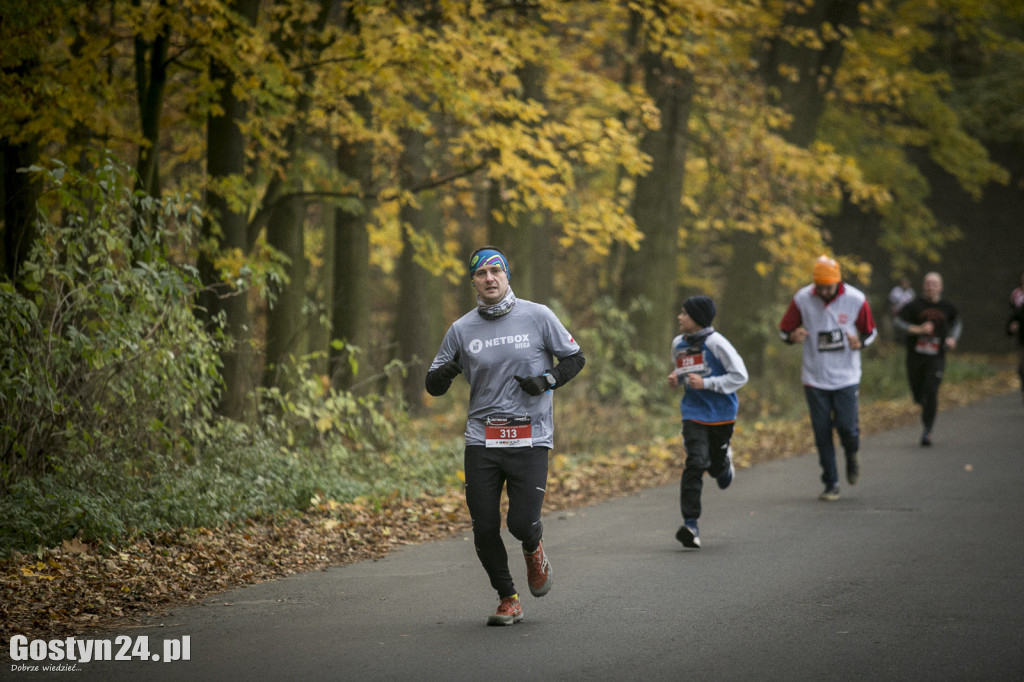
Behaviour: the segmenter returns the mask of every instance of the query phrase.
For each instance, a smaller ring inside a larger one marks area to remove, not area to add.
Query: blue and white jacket
[[[679,335],[674,338],[672,345],[672,360],[680,385],[685,386],[684,374],[697,373],[703,378],[704,389],[687,388],[680,404],[682,419],[705,424],[718,424],[735,422],[738,409],[738,400],[736,391],[748,382],[748,374],[744,362],[730,342],[710,326],[695,334]]]

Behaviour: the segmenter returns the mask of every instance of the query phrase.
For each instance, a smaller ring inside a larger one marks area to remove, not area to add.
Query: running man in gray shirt
[[[583,368],[585,360],[578,344],[551,310],[544,305],[516,298],[509,284],[509,263],[501,251],[488,245],[471,254],[469,269],[479,305],[450,326],[426,376],[426,389],[432,396],[444,395],[457,375],[463,372],[471,386],[465,435],[466,504],[472,517],[476,551],[500,600],[497,612],[488,618],[488,625],[510,625],[523,619],[522,607],[508,565],[508,558],[500,533],[500,496],[505,485],[509,499],[508,530],[522,544],[531,594],[539,598],[552,588],[552,567],[543,549],[541,513],[547,480],[548,454],[553,445],[552,391],[568,382]]]

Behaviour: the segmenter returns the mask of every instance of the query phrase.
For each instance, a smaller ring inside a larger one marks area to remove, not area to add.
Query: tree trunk
[[[270,286],[274,298],[267,313],[266,352],[263,385],[267,387],[278,386],[285,390],[291,387],[283,383],[282,368],[290,362],[290,358],[305,354],[308,337],[308,323],[303,313],[308,267],[304,249],[304,204],[299,198],[283,199],[274,210],[267,227],[267,238],[270,245],[289,259],[284,269],[288,282]]]
[[[752,376],[761,376],[765,366],[765,351],[767,344],[778,338],[777,327],[779,319],[764,319],[766,313],[772,310],[777,289],[774,278],[762,276],[755,267],[756,263],[767,260],[768,255],[762,244],[760,235],[746,232],[737,232],[730,239],[732,254],[718,307],[724,312],[715,325],[730,341],[739,353]]]
[[[363,351],[362,362],[367,359],[370,349],[370,315],[371,305],[368,218],[372,210],[371,201],[364,199],[362,211],[358,213],[348,212],[340,207],[335,210],[332,261],[331,324],[332,336],[340,345],[332,344],[330,351],[330,372],[333,385],[338,388],[349,388],[355,383],[356,375],[351,366],[353,346]],[[373,150],[369,142],[353,142],[340,145],[336,157],[339,172],[356,182],[362,193],[366,194],[370,191]],[[371,114],[369,104],[365,98],[355,98],[351,104],[369,125]]]
[[[407,364],[408,370],[403,381],[403,394],[411,412],[421,411],[423,407],[423,376],[433,354],[442,315],[440,293],[440,282],[415,261],[416,252],[413,237],[418,234],[437,236],[440,231],[440,213],[436,190],[429,190],[416,195],[421,208],[405,205],[400,210],[403,246],[398,268],[399,294],[395,310],[395,327],[396,357]],[[426,136],[418,131],[406,130],[400,169],[402,186],[411,189],[419,185],[428,175],[426,160]]]
[[[0,147],[0,159],[3,182],[0,196],[2,200],[4,224],[2,250],[4,273],[11,281],[17,281],[20,268],[26,259],[35,239],[36,204],[41,195],[41,182],[37,174],[18,172],[18,169],[34,165],[39,159],[38,145],[31,141],[11,145],[5,140]]]
[[[223,313],[228,344],[222,351],[222,375],[224,386],[218,409],[220,414],[236,420],[245,420],[253,416],[252,403],[246,399],[253,386],[253,358],[251,349],[252,331],[246,292],[233,289],[230,284],[222,281],[212,265],[211,254],[201,257],[199,268],[206,288],[199,302],[210,317]],[[222,113],[210,116],[207,125],[207,172],[212,182],[245,174],[245,142],[239,123],[245,120],[248,110],[247,105],[234,96],[235,79],[231,71],[215,62],[210,67],[210,79],[221,84],[219,93]],[[207,207],[211,217],[203,223],[203,238],[212,240],[218,252],[237,250],[244,255],[249,254],[246,213],[232,211],[226,197],[212,190],[207,197]],[[259,0],[238,0],[234,5],[239,15],[254,24],[257,16]]]
[[[534,238],[533,216],[518,216],[518,224],[512,226],[507,218],[499,219],[495,217],[497,213],[503,213],[507,207],[501,198],[501,188],[498,182],[492,180],[487,196],[488,205],[487,216],[487,242],[501,250],[508,258],[510,270],[509,283],[517,297],[534,300],[534,257],[540,255],[538,246]]]
[[[291,194],[302,189],[302,181],[292,169],[295,160],[306,145],[304,127],[302,123],[312,104],[309,92],[315,85],[315,71],[309,68],[303,75],[304,88],[294,105],[295,122],[286,127],[285,157],[280,161],[284,171],[268,186],[266,202],[274,206],[268,225],[268,242],[288,259],[285,269],[287,281],[271,287],[275,298],[267,313],[266,352],[263,385],[267,387],[278,386],[286,390],[291,386],[282,384],[285,375],[281,371],[290,360],[307,355],[310,338],[310,322],[303,311],[306,296],[309,267],[305,252],[305,203]],[[327,21],[332,4],[331,0],[322,0],[317,20],[306,26],[293,25],[286,37],[275,36],[275,42],[283,54],[305,55],[306,34],[318,35]],[[318,53],[325,47],[317,40],[308,51]],[[256,235],[250,232],[250,243],[256,239]]]
[[[784,135],[788,141],[803,148],[809,146],[815,139],[818,125],[826,104],[825,100],[843,56],[844,46],[842,39],[825,40],[821,49],[802,45],[794,45],[783,36],[787,29],[811,30],[818,34],[826,23],[834,28],[846,27],[853,28],[859,22],[859,3],[846,0],[816,0],[808,7],[804,8],[802,2],[800,11],[790,11],[784,16],[782,28],[771,40],[767,49],[761,56],[759,68],[762,79],[775,95],[777,103],[793,115],[793,125]],[[786,73],[796,73],[799,77],[794,80]]]
[[[351,388],[357,376],[351,365],[353,348],[364,352],[358,362],[364,362],[368,356],[370,340],[370,268],[369,264],[370,252],[366,215],[355,215],[338,208],[335,213],[332,257],[333,267],[331,306],[332,339],[341,343],[337,347],[333,344],[330,351],[330,371],[333,385],[338,388]]]
[[[168,29],[165,25],[152,41],[147,43],[140,35],[135,37],[136,90],[143,141],[139,148],[137,164],[138,182],[137,188],[150,196],[159,196],[158,152],[160,143],[160,121],[167,82]],[[166,7],[166,0],[161,0],[160,7]]]
[[[814,141],[834,75],[842,59],[843,47],[841,40],[826,41],[822,49],[793,45],[783,36],[789,28],[819,30],[826,21],[836,27],[853,25],[858,20],[858,4],[844,0],[817,0],[810,7],[785,14],[782,27],[759,58],[759,75],[772,94],[775,102],[793,115],[793,125],[782,134],[789,143],[806,148]],[[770,258],[758,234],[738,233],[732,239],[733,253],[722,295],[721,307],[729,313],[723,317],[721,328],[744,359],[751,374],[760,375],[765,367],[765,347],[775,338],[778,320],[764,320],[765,311],[770,311],[778,293],[775,279],[759,275],[755,267],[758,262],[769,262]],[[794,82],[782,72],[796,72],[800,77]],[[807,254],[809,280],[810,265],[818,254]]]
[[[638,179],[631,211],[638,228],[645,235],[638,250],[626,252],[618,301],[619,307],[628,308],[633,301],[645,301],[648,307],[634,315],[638,349],[654,354],[663,354],[673,335],[678,304],[676,300],[678,240],[681,215],[681,200],[687,147],[686,132],[694,90],[692,75],[672,63],[670,59],[657,54],[645,53],[641,60],[647,93],[653,97],[660,112],[661,128],[647,133],[641,143],[641,149],[652,158],[652,171]]]
[[[556,246],[555,233],[556,228],[547,212],[535,215],[529,226],[528,231],[531,237],[531,251],[528,257],[531,266],[529,298],[546,305],[556,296],[554,281],[555,259],[555,250]]]
[[[8,138],[0,138],[0,171],[2,178],[0,185],[0,204],[3,208],[3,237],[0,248],[5,275],[13,282],[17,281],[20,269],[27,257],[36,239],[36,205],[42,193],[42,185],[38,174],[18,172],[39,162],[40,150],[36,137],[32,136],[14,141]],[[4,74],[9,74],[17,79],[28,78],[39,66],[39,57],[26,55],[14,68],[4,70]]]

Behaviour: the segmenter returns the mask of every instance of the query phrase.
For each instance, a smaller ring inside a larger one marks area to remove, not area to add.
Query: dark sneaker
[[[834,485],[827,486],[825,490],[819,495],[819,500],[830,501],[837,501],[840,497],[838,485],[832,484]]]
[[[734,478],[735,472],[732,455],[731,447],[727,453],[728,469],[717,477],[716,476],[716,481],[719,488],[723,490],[729,487]]]
[[[511,625],[522,621],[524,617],[520,601],[517,594],[508,597],[502,598],[496,613],[488,617],[487,625],[498,626]]]
[[[847,480],[850,485],[856,485],[859,479],[859,463],[856,456],[847,456]]]
[[[922,434],[920,444],[923,446],[931,446],[932,442],[930,432],[929,430],[925,430]]]
[[[679,528],[676,534],[676,539],[683,544],[684,547],[691,548],[700,548],[700,542],[697,521],[693,519],[684,520],[684,524]]]
[[[528,583],[532,596],[541,597],[547,594],[551,589],[553,580],[552,575],[552,568],[540,543],[535,551],[531,553],[523,552],[526,562]]]

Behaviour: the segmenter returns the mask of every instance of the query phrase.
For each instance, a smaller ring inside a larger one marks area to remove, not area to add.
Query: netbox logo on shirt
[[[527,348],[531,348],[529,334],[518,334],[514,335],[499,336],[488,339],[474,339],[470,342],[469,347],[470,352],[476,354],[485,348],[489,348],[497,346],[512,345],[517,349]]]

